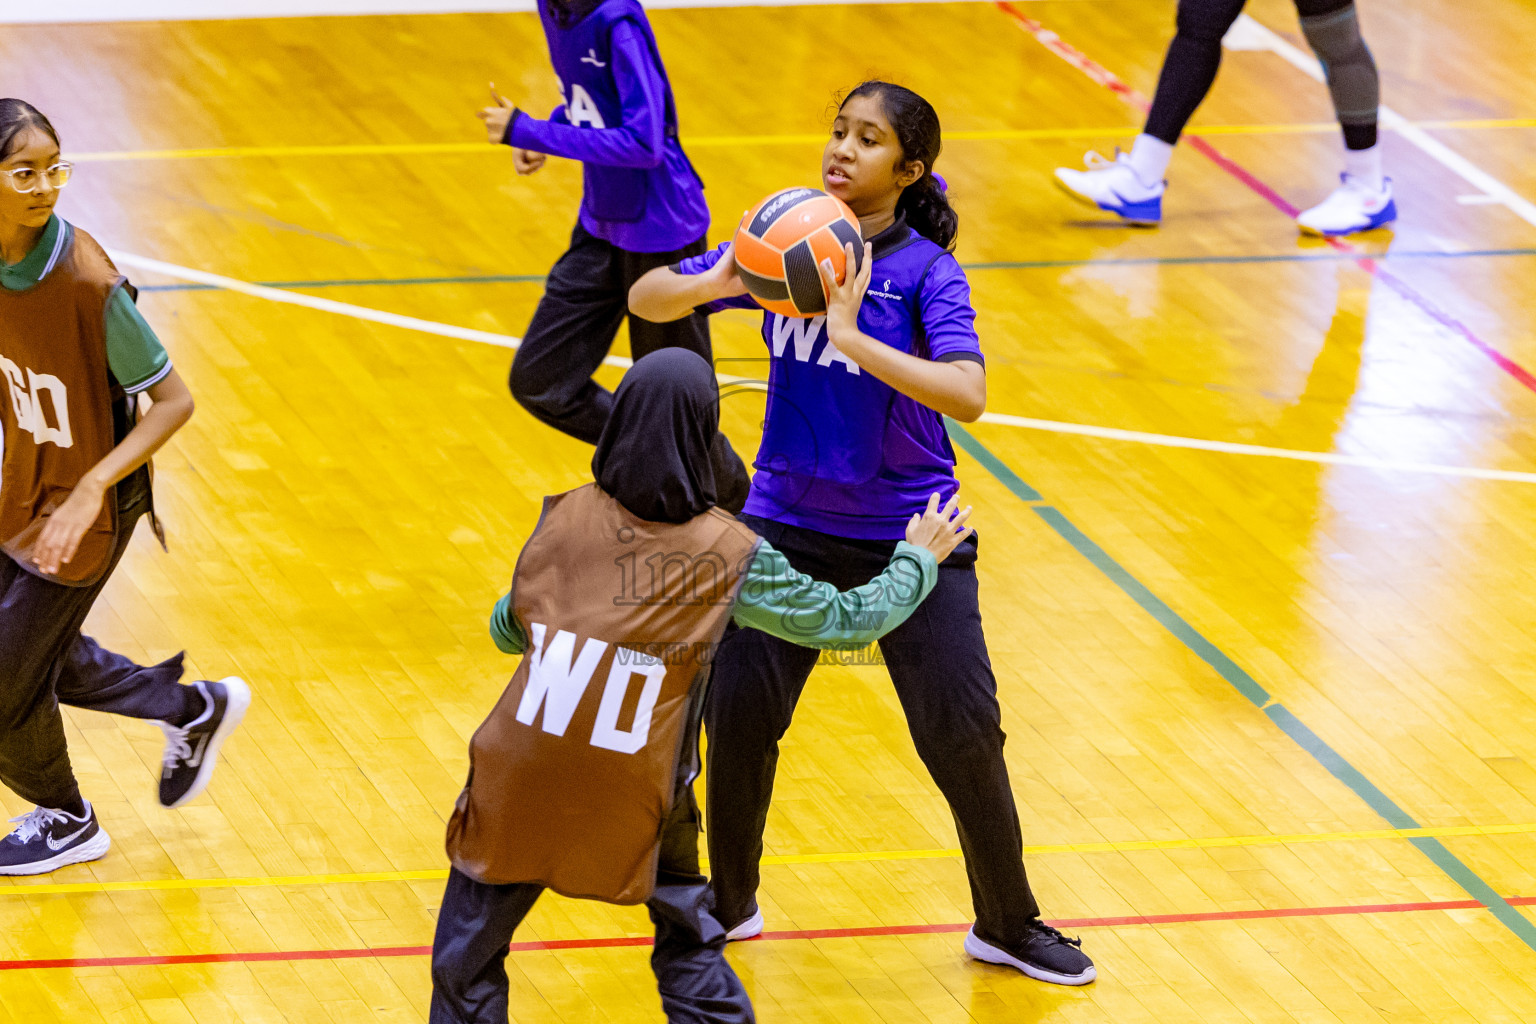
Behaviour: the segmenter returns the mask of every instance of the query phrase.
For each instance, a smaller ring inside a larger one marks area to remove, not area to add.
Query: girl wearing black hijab
[[[621,384],[592,463],[595,483],[546,499],[539,523],[520,555],[511,589],[491,613],[491,634],[499,649],[522,658],[509,686],[471,741],[471,770],[448,826],[447,848],[452,864],[433,946],[431,1024],[505,1023],[509,1013],[505,960],[513,933],[546,887],[571,897],[646,905],[657,930],[652,962],[667,1019],[675,1024],[741,1024],[755,1020],[746,992],[723,956],[725,932],[712,915],[712,897],[697,860],[698,813],[690,786],[698,771],[697,734],[710,658],[729,620],[815,649],[860,649],[903,623],[935,585],[938,563],[969,535],[969,508],[956,514],[954,500],[941,510],[934,494],[924,515],[915,515],[883,574],[846,593],[797,572],[763,540],[718,507],[709,450],[718,429],[718,390],[708,363],[685,349],[663,349],[639,359]]]

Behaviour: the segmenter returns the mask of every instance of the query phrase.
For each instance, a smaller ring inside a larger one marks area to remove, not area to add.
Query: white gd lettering
[[[817,339],[822,335],[826,317],[819,315],[808,319],[785,317],[774,313],[771,334],[772,353],[774,357],[783,357],[788,343],[792,341],[794,358],[801,362],[809,362]],[[819,366],[830,366],[832,362],[841,362],[847,371],[857,375],[861,373],[860,367],[839,351],[828,338],[821,354],[816,361]]]
[[[572,82],[570,89],[570,96],[567,102],[568,119],[571,125],[579,127],[585,124],[598,129],[604,129],[606,125],[597,106],[591,97],[581,85]]]
[[[609,644],[589,637],[577,655],[575,648],[576,634],[559,629],[546,647],[547,626],[530,622],[529,677],[516,714],[517,721],[532,727],[543,708],[542,731],[562,738]],[[613,658],[590,739],[591,745],[625,754],[635,754],[647,744],[654,711],[665,677],[666,667],[663,661],[629,650],[629,658]],[[644,680],[631,728],[619,729],[618,720],[635,674]]]
[[[71,448],[73,443],[68,410],[67,389],[60,379],[50,374],[39,374],[27,367],[25,371],[10,359],[0,355],[0,371],[6,378],[19,429],[31,433],[38,445],[52,443],[61,448]],[[57,425],[50,425],[48,421],[48,406],[52,409]],[[49,400],[45,406],[42,397],[45,393]]]

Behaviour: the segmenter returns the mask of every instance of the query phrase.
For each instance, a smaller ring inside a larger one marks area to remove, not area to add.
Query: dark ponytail
[[[942,147],[941,128],[937,113],[927,100],[905,87],[878,80],[869,80],[855,87],[843,100],[843,106],[852,98],[870,96],[878,98],[900,144],[904,162],[920,161],[924,168],[922,177],[904,190],[896,206],[898,214],[904,215],[909,226],[920,235],[947,249],[953,246],[958,231],[959,219],[947,196],[947,187],[943,179],[934,174],[934,166]]]
[[[17,140],[27,129],[36,128],[42,130],[57,144],[59,140],[57,133],[46,117],[34,107],[22,100],[14,98],[0,98],[0,160],[9,157],[16,146]]]

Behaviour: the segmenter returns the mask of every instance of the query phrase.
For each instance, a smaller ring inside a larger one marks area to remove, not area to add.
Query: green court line
[[[1014,494],[1026,502],[1034,503],[1043,501],[1043,495],[1021,479],[1017,474],[954,421],[946,417],[945,423],[951,438],[968,454],[979,462]]]
[[[946,418],[946,427],[951,438],[1044,520],[1053,530],[1255,706],[1302,749],[1396,829],[1422,828],[1416,820],[1289,710],[1277,702],[1244,669],[1209,641],[1056,509],[1043,503],[1040,495],[958,423]],[[1409,841],[1459,886],[1491,912],[1532,950],[1536,950],[1536,926],[1500,895],[1436,838],[1416,837]]]
[[[1086,266],[1236,265],[1240,264],[1358,262],[1360,253],[1328,252],[1245,255],[1224,255],[1023,261],[996,261],[961,264],[968,271],[1064,269]],[[483,274],[479,275],[433,276],[393,278],[329,279],[255,282],[267,287],[297,289],[312,288],[462,284],[542,283],[546,275]],[[1410,251],[1369,254],[1369,258],[1377,260],[1449,259],[1488,257],[1536,256],[1536,247],[1458,251]],[[215,286],[190,283],[139,286],[139,292],[185,292],[218,290]]]

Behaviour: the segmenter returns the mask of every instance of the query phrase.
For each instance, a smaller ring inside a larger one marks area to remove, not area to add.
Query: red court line
[[[245,963],[424,956],[431,953],[431,946],[400,946],[375,948],[46,959],[0,960],[0,970]],[[1054,927],[1070,929],[1395,913],[1488,909],[1474,899],[1388,904],[1283,908],[1050,920]],[[968,931],[969,923],[907,925],[767,932],[749,941],[776,941],[949,934]],[[653,940],[642,936],[518,942],[510,943],[511,952],[545,951],[650,946]],[[1509,897],[1508,902],[1515,906],[1536,906],[1536,897]]]
[[[1536,392],[1536,375],[1483,340],[1463,323],[1441,310],[1406,282],[1382,268],[1367,254],[1343,239],[1329,237],[1325,242],[1336,251],[1358,255],[1357,265],[1385,284],[1435,322],[1466,341],[1527,389]],[[1150,101],[1107,69],[1068,43],[1052,30],[1025,14],[1007,0],[995,0],[997,6],[1044,46],[1097,83],[1114,93],[1129,106],[1144,113],[1150,108]],[[1288,217],[1294,218],[1300,211],[1274,189],[1198,135],[1185,135],[1186,142]]]

